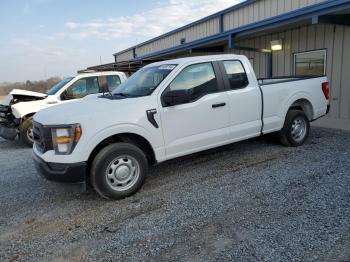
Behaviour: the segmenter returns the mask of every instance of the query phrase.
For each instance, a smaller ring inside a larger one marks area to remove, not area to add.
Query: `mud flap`
[[[0,137],[1,137],[8,140],[14,140],[16,138],[17,134],[17,130],[14,128],[9,128],[4,126],[0,126]]]

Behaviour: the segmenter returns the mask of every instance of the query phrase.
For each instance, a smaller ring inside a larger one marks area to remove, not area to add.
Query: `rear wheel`
[[[20,140],[22,143],[23,144],[29,147],[32,147],[34,142],[33,137],[33,127],[32,122],[33,118],[31,116],[21,123],[19,130],[20,132]]]
[[[300,110],[290,110],[287,114],[285,122],[282,130],[281,131],[281,136],[280,140],[283,145],[288,146],[294,146],[292,147],[301,146],[305,142],[308,137],[310,128],[310,124],[308,119],[304,112]]]
[[[91,168],[91,178],[90,176],[91,183],[95,190],[104,198],[119,199],[127,197],[137,192],[144,182],[147,173],[148,163],[145,155],[141,149],[129,143],[116,143],[103,148],[97,155],[93,161]]]

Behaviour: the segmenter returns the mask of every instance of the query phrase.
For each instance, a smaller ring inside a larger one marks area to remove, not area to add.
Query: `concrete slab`
[[[312,126],[322,127],[329,128],[345,130],[350,131],[350,119],[336,119],[329,117],[323,117],[311,123]]]

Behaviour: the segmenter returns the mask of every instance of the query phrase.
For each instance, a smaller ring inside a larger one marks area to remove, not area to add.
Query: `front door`
[[[214,64],[209,62],[191,65],[186,67],[179,73],[165,90],[163,94],[170,90],[186,90],[190,98],[186,103],[174,106],[162,107],[161,112],[162,126],[167,158],[170,158],[199,151],[223,144],[229,137],[229,123],[230,119],[228,105],[228,97],[224,89],[222,79],[219,70],[214,70]]]
[[[74,99],[80,99],[90,94],[96,94],[100,92],[101,88],[100,89],[99,77],[97,76],[90,76],[92,77],[87,77],[81,78],[76,81],[69,86],[61,95],[61,98],[62,102]]]

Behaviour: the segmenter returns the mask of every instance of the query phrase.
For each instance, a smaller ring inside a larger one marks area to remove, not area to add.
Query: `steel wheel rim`
[[[108,184],[113,190],[118,191],[125,191],[129,189],[134,186],[138,179],[140,175],[140,166],[138,162],[134,157],[127,155],[122,155],[124,156],[119,156],[112,161],[108,166],[106,173],[106,179]]]
[[[30,126],[27,130],[26,134],[29,141],[33,143],[34,142],[33,131],[33,126]]]
[[[304,118],[298,117],[293,122],[291,128],[291,135],[294,141],[298,142],[302,141],[305,137],[307,132],[307,124]]]

